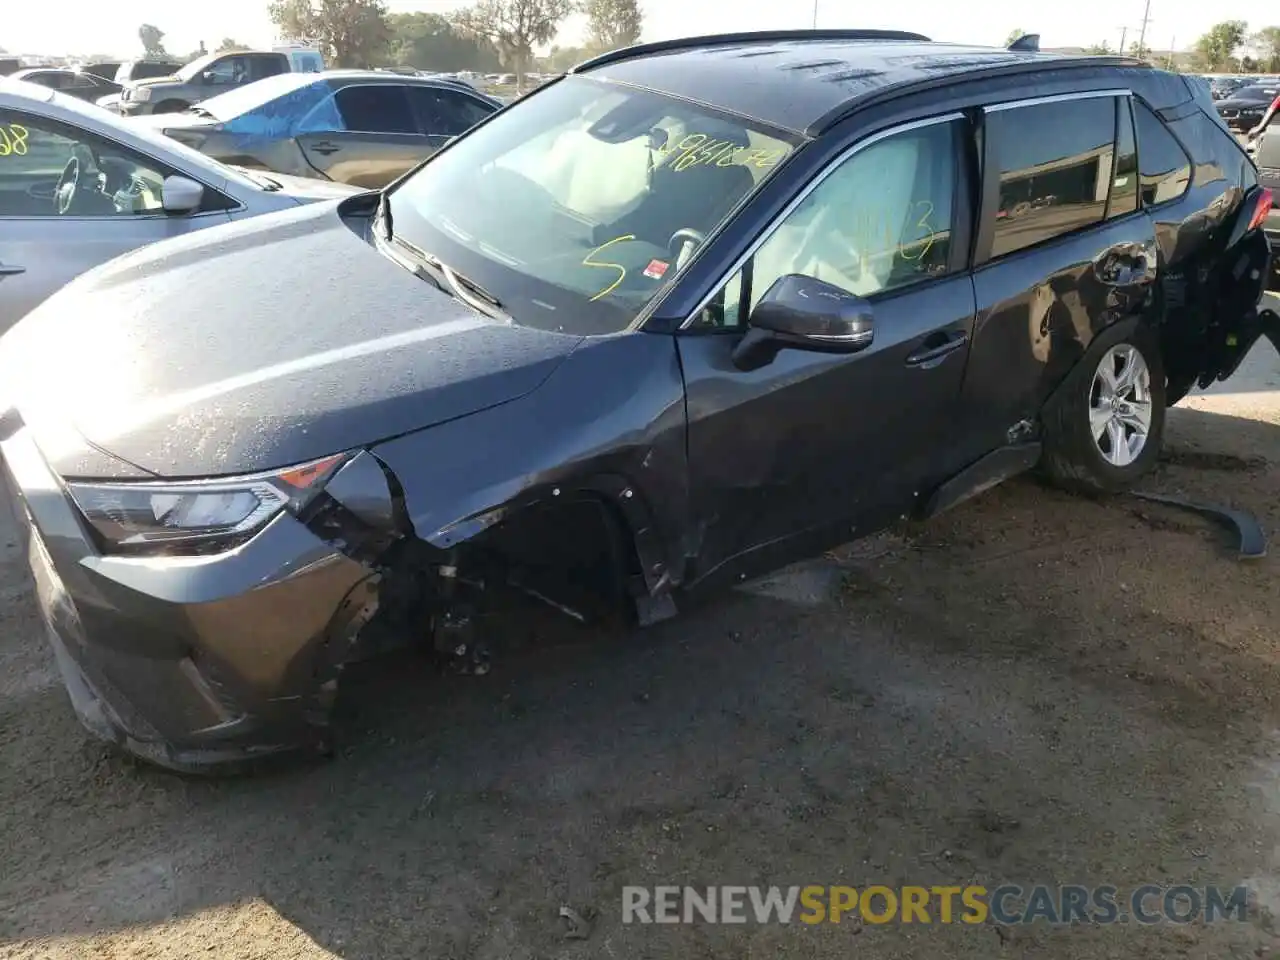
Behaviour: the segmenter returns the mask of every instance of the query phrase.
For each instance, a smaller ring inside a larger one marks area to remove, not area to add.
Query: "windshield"
[[[317,82],[314,74],[284,73],[260,80],[201,101],[199,106],[203,112],[219,120],[230,120],[297,89]]]
[[[778,167],[796,143],[786,134],[691,103],[643,90],[571,76],[505,110],[440,154],[392,192],[387,203],[397,245],[434,258],[498,301],[518,324],[578,334],[614,333],[627,328],[646,305],[676,276],[708,236]]]
[[[192,61],[179,69],[175,74],[185,82],[189,82],[201,72],[209,67],[221,54],[211,53]]]

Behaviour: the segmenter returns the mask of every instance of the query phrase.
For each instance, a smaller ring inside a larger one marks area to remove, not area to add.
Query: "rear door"
[[[332,180],[367,188],[379,188],[408,170],[433,150],[428,138],[421,133],[404,85],[397,83],[372,83],[344,86],[335,95],[337,113],[342,122],[342,130],[300,132],[297,138],[300,148],[311,166]]]
[[[0,108],[0,333],[69,280],[92,267],[141,245],[228,220],[222,211],[171,218],[158,208],[158,191],[133,192],[130,203],[116,202],[108,194],[124,191],[127,197],[140,181],[157,187],[171,170],[120,145],[42,117]],[[86,182],[84,199],[70,214],[59,214],[54,200],[58,179],[72,155],[80,156],[94,180]]]
[[[1134,128],[1128,95],[1100,91],[1002,103],[984,109],[984,195],[975,255],[976,332],[961,406],[967,420],[961,435],[972,440],[980,454],[1033,431],[1042,405],[1103,327],[1141,310],[1155,283],[1159,256],[1153,224],[1140,207]]]

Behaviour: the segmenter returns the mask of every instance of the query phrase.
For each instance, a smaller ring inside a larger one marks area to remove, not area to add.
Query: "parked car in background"
[[[72,97],[94,103],[101,98],[120,93],[121,87],[116,83],[88,73],[69,69],[47,68],[33,68],[15,72],[10,78],[42,86]]]
[[[19,59],[13,58],[0,58],[0,76],[6,76],[16,72],[24,67]]]
[[[67,287],[0,340],[0,381],[13,408],[0,415],[0,453],[24,522],[43,615],[76,712],[93,732],[162,765],[200,770],[292,748],[330,749],[329,716],[345,664],[391,637],[415,637],[470,666],[487,618],[515,590],[586,615],[616,606],[651,624],[701,594],[877,530],[905,514],[926,518],[1033,466],[1069,489],[1123,491],[1157,464],[1167,404],[1193,380],[1228,376],[1275,315],[1256,309],[1270,253],[1260,227],[1271,204],[1243,150],[1215,116],[1207,88],[1132,60],[933,44],[915,34],[847,30],[740,34],[636,46],[591,60],[464,134],[394,187],[141,250]]]
[[[146,243],[262,213],[293,208],[302,203],[355,192],[340,185],[236,171],[178,143],[51,90],[9,78],[0,82],[0,333],[64,283],[93,266]]]
[[[1215,102],[1215,110],[1231,130],[1238,132],[1247,132],[1259,122],[1269,106],[1280,94],[1280,85],[1267,85],[1255,83],[1238,89],[1228,96]]]
[[[156,113],[175,113],[222,93],[268,77],[291,72],[293,63],[288,53],[272,51],[236,51],[210,54],[181,67],[174,75],[125,84],[118,107],[123,116],[138,116]]]
[[[159,114],[135,120],[225,162],[299,176],[333,180],[367,188],[380,188],[498,109],[500,103],[458,82],[403,76],[386,71],[332,71],[319,74],[290,74],[272,77],[211,99],[184,112]]]
[[[123,87],[138,80],[160,77],[171,76],[183,66],[179,61],[147,59],[140,59],[123,62],[115,74],[115,82],[121,86],[121,91],[102,97],[95,101],[98,106],[116,113],[120,112],[120,104]]]
[[[1248,85],[1252,82],[1248,77],[1211,77],[1206,79],[1210,86],[1211,96],[1215,101],[1225,99],[1241,88]]]
[[[140,58],[123,62],[113,78],[115,82],[123,86],[129,85],[141,80],[173,76],[184,66],[181,61],[165,59]]]
[[[120,61],[100,61],[83,65],[80,71],[111,81],[119,83],[116,76],[124,62]]]
[[[1273,123],[1254,143],[1254,160],[1258,169],[1259,182],[1265,187],[1273,191],[1275,195],[1280,196],[1280,128]],[[1280,251],[1280,210],[1274,210],[1268,215],[1265,225],[1266,232],[1272,251]],[[1280,290],[1280,258],[1272,260],[1272,268],[1268,278],[1268,288],[1272,290]]]

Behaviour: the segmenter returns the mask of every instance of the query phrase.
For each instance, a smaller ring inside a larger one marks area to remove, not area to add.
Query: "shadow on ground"
[[[341,753],[331,762],[233,781],[187,780],[140,767],[83,738],[56,684],[28,597],[17,595],[0,616],[0,860],[0,955],[48,958],[129,955],[239,957],[800,957],[872,955],[1136,957],[1264,955],[1275,943],[1265,878],[1277,874],[1277,693],[1280,689],[1275,561],[1235,563],[1225,535],[1191,515],[1126,499],[1093,503],[1019,480],[924,526],[904,528],[833,554],[794,592],[734,593],[648,632],[599,634],[540,617],[527,620],[493,674],[480,680],[445,677],[412,653],[355,669],[343,694]],[[647,927],[620,924],[623,885],[1081,883],[1234,885],[1248,880],[1261,889],[1248,924],[997,929],[985,926]],[[1171,419],[1169,452],[1149,487],[1253,509],[1269,532],[1280,529],[1280,427],[1181,409]],[[567,940],[562,903],[591,921],[587,940]],[[8,556],[0,583],[18,584],[19,559]]]

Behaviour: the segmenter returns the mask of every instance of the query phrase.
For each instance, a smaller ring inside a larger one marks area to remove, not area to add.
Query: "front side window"
[[[860,297],[874,297],[947,273],[957,173],[956,122],[952,121],[897,133],[863,148],[842,162],[781,221],[748,262],[694,322],[695,327],[740,327],[745,325],[751,310],[776,280],[791,273],[819,279]]]
[[[1187,191],[1191,176],[1191,161],[1181,146],[1159,118],[1142,102],[1134,102],[1137,131],[1141,192],[1144,205],[1151,205],[1177,198]]]
[[[212,63],[202,72],[208,83],[223,85],[228,84],[238,84],[248,82],[250,76],[248,58],[241,56],[233,56],[220,59]]]
[[[335,98],[337,108],[347,131],[370,133],[414,134],[418,131],[404,87],[393,84],[366,85],[346,87],[338,91]]]
[[[1101,222],[1104,218],[1115,165],[1116,98],[1108,96],[1084,99],[1043,103],[992,111],[988,116],[989,156],[1000,172],[998,202],[991,255],[996,258]]]
[[[607,84],[584,77],[569,77],[498,114],[436,156],[389,195],[395,237],[402,245],[432,256],[497,298],[518,324],[582,334],[601,334],[622,331],[680,272],[700,246],[791,153],[796,141],[752,121],[651,91]]]
[[[0,217],[108,217],[145,215],[162,212],[162,184],[169,171],[120,145],[44,119],[0,109]]]

